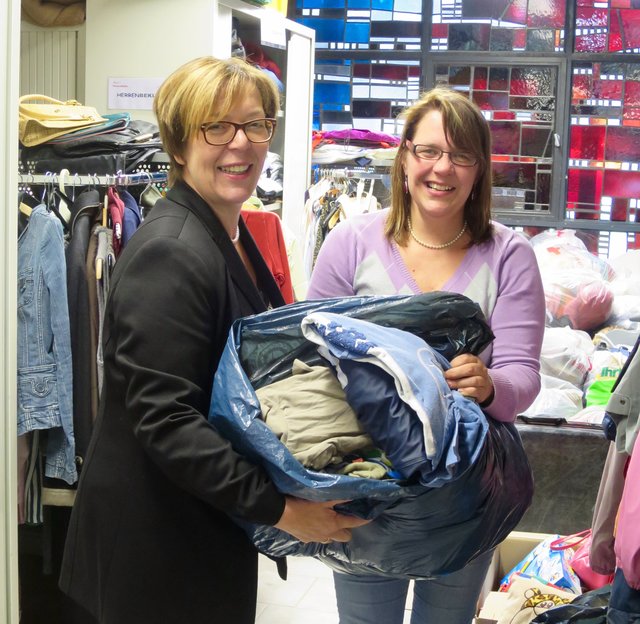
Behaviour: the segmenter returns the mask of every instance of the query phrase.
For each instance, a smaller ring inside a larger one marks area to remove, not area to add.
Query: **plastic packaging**
[[[542,613],[532,620],[532,624],[608,624],[614,624],[615,620],[607,618],[608,606],[611,593],[611,586],[606,586],[600,589],[587,592],[573,600],[571,604],[559,606]],[[633,620],[629,620],[622,620],[627,624]]]
[[[590,253],[584,244],[572,230],[549,230],[533,237],[530,241],[535,253],[541,273],[545,295],[548,326],[569,326],[575,329],[588,331],[602,325],[611,314],[614,296],[610,284],[616,273],[607,262]]]
[[[580,580],[570,567],[569,562],[574,553],[573,549],[554,550],[553,543],[561,538],[558,534],[545,539],[533,549],[530,553],[505,575],[500,584],[500,591],[506,591],[515,575],[524,574],[535,577],[560,588],[578,595],[582,593]]]

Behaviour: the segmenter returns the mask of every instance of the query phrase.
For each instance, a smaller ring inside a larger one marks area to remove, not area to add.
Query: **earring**
[[[408,180],[408,176],[406,175],[405,174],[403,188],[405,194],[407,194],[409,193]]]

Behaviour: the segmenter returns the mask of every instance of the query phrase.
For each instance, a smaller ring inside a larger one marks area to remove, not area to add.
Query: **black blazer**
[[[104,338],[104,384],[99,414],[83,468],[68,532],[60,580],[61,588],[105,624],[213,624],[219,622],[254,623],[257,576],[257,553],[245,535],[227,516],[231,513],[254,522],[275,524],[284,509],[284,497],[278,493],[265,472],[235,453],[228,442],[207,421],[213,378],[233,320],[283,303],[282,296],[250,235],[241,221],[241,241],[254,266],[262,295],[252,281],[222,225],[205,202],[188,185],[179,184],[160,200],[119,257],[114,271],[105,315]]]

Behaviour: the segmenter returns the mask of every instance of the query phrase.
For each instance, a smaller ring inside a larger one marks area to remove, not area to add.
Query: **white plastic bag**
[[[610,317],[614,296],[609,283],[615,276],[615,272],[607,262],[590,253],[584,244],[572,230],[549,230],[533,237],[530,241],[535,252],[542,277],[545,294],[547,317],[547,326],[569,326],[573,328],[588,331],[601,325]]]
[[[559,418],[570,419],[582,409],[582,399],[583,395],[581,389],[566,381],[542,374],[541,379],[541,389],[533,403],[521,414],[533,421],[537,418],[547,419],[552,418]]]
[[[547,327],[544,334],[540,360],[542,374],[554,377],[569,382],[582,390],[586,378],[591,368],[591,356],[595,350],[591,337],[586,332],[568,327]]]

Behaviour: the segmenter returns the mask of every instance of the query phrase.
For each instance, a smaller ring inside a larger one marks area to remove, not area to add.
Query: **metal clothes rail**
[[[355,167],[341,168],[333,168],[319,167],[316,171],[318,178],[322,177],[334,179],[354,178],[361,179],[384,180],[389,178],[390,174],[386,173],[372,171],[368,168],[359,168]]]
[[[152,172],[144,171],[133,173],[120,173],[101,175],[87,175],[71,174],[65,178],[65,185],[70,187],[77,186],[129,186],[147,184],[153,184],[166,182],[169,174],[165,171]],[[60,174],[53,172],[44,174],[19,173],[18,178],[18,182],[22,185],[57,185],[60,180]]]

